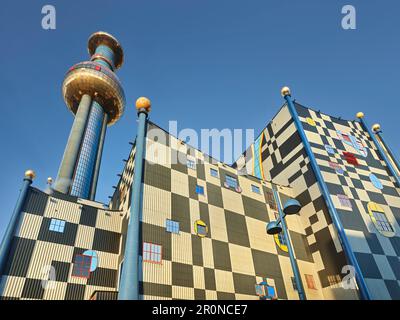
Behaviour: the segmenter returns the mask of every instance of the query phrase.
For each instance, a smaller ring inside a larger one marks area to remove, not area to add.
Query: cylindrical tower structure
[[[90,36],[88,43],[88,49],[92,60],[79,63],[71,67],[65,76],[62,88],[64,100],[75,118],[59,170],[54,189],[60,192],[87,199],[94,200],[99,172],[104,141],[107,127],[117,122],[124,112],[125,102],[125,96],[121,84],[114,71],[121,67],[123,60],[123,51],[118,41],[110,34],[103,32],[96,32]]]

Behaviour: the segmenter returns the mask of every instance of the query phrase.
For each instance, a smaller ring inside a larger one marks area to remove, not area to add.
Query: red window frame
[[[143,242],[142,248],[142,252],[143,262],[147,262],[157,264],[162,264],[162,245],[157,244],[149,242]],[[160,261],[156,261],[153,259],[151,259],[152,255],[160,255]],[[157,246],[160,247],[160,252],[158,253],[152,250],[153,246]],[[146,250],[145,249],[145,244],[151,245],[150,246],[150,251]],[[145,252],[149,253],[149,255],[150,259],[145,259]]]
[[[359,165],[358,161],[354,154],[350,152],[343,152],[343,155],[346,161],[350,164],[355,165]]]
[[[305,274],[306,281],[307,283],[307,287],[312,290],[317,290],[315,282],[313,275],[307,274]]]
[[[90,269],[92,260],[92,256],[85,255],[81,254],[77,254],[75,257],[75,261],[73,267],[72,273],[71,276],[80,278],[84,278],[88,279],[90,276]],[[76,261],[78,257],[82,257],[82,263],[77,263]],[[86,269],[87,267],[88,275],[89,276],[82,275]],[[87,263],[85,263],[85,259],[89,258],[89,262]],[[75,273],[78,269],[79,273]]]

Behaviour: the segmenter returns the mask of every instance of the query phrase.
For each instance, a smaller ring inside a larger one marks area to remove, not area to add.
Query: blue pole
[[[138,128],[136,142],[135,164],[134,169],[134,176],[131,197],[131,201],[130,218],[127,233],[123,265],[118,297],[119,300],[139,300],[139,251],[139,227],[141,211],[142,189],[142,183],[143,167],[145,148],[145,141],[147,117],[147,110],[142,108],[138,112]]]
[[[385,141],[384,139],[383,141],[382,131],[380,131],[375,133],[378,137],[384,146],[391,157],[392,157],[393,161],[396,165],[397,169],[399,169],[400,171],[400,164],[399,159],[393,151]]]
[[[19,225],[24,205],[28,194],[29,188],[32,183],[35,176],[34,172],[28,169],[25,174],[22,187],[12,215],[2,240],[0,247],[0,279],[3,274],[5,270],[4,270],[8,260],[12,242],[14,236],[17,230],[17,226]],[[0,292],[0,296],[3,294]]]
[[[329,213],[335,226],[343,249],[349,263],[354,267],[355,275],[359,290],[361,299],[370,301],[371,297],[360,267],[349,242],[346,235],[340,219],[332,200],[329,191],[321,173],[304,130],[292,100],[289,89],[283,88],[287,90],[282,90],[282,94],[287,103],[289,110],[302,141],[320,189],[328,208]]]
[[[285,214],[283,213],[278,193],[274,184],[272,188],[274,196],[278,209],[279,215],[279,220],[282,226],[283,234],[285,238],[288,249],[289,256],[291,265],[293,271],[297,289],[300,300],[307,300],[304,290],[304,288],[298,266],[294,254],[292,246],[290,240],[285,220]]]
[[[400,163],[398,159],[392,150],[385,142],[382,135],[382,131],[379,131],[375,133],[377,135],[380,140],[395,164],[398,170],[400,170]]]
[[[395,179],[397,183],[398,187],[400,187],[400,179],[395,169],[386,154],[381,145],[378,141],[371,129],[369,128],[364,119],[364,115],[362,113],[362,116],[359,116],[360,121],[365,131],[366,130],[367,131],[378,150],[379,153],[385,162],[389,170]],[[392,156],[393,160],[399,168],[400,168],[398,163],[396,159]]]

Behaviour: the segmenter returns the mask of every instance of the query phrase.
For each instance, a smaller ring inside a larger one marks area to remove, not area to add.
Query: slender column
[[[90,198],[88,199],[92,200],[95,200],[97,185],[101,163],[102,154],[103,150],[104,143],[106,131],[107,129],[108,115],[105,113],[104,115],[102,127],[99,144],[97,153],[95,166],[93,175],[93,179],[91,187]]]
[[[371,138],[377,149],[379,154],[386,164],[389,170],[395,179],[397,183],[397,185],[400,189],[400,178],[396,170],[393,166],[385,151],[383,150],[382,146],[377,139],[375,135],[369,127],[364,119],[364,115],[361,111],[357,115],[357,116],[360,120],[362,127],[367,131]],[[379,125],[374,125],[374,128],[379,138],[381,138],[379,135],[380,127]],[[399,169],[400,169],[399,165],[396,159],[392,156],[392,158],[395,163]],[[388,150],[386,146],[385,144],[386,149]],[[383,141],[382,138],[381,141]]]
[[[321,173],[310,145],[292,100],[289,88],[286,87],[282,89],[282,94],[287,103],[290,112],[302,141],[309,160],[319,186],[320,190],[327,205],[329,213],[336,228],[339,239],[349,264],[350,264],[354,267],[356,280],[359,288],[361,299],[370,300],[371,297],[360,267],[346,235],[340,219],[330,195],[329,191]]]
[[[139,300],[139,269],[140,265],[139,248],[140,243],[139,234],[139,228],[142,205],[142,185],[143,167],[145,152],[145,143],[146,131],[148,112],[150,108],[150,101],[146,99],[148,101],[140,100],[146,98],[139,98],[136,104],[138,111],[138,127],[136,141],[136,149],[135,158],[134,175],[131,196],[131,201],[130,216],[126,239],[124,259],[118,297],[119,300]]]
[[[291,266],[293,271],[296,284],[298,293],[300,300],[307,300],[304,289],[298,265],[296,260],[290,239],[288,230],[286,224],[285,218],[285,214],[283,213],[279,195],[276,189],[276,185],[272,185],[273,192],[276,204],[277,204],[279,215],[279,221],[281,222],[283,234],[285,238],[290,260]]]
[[[70,190],[70,194],[78,197],[88,199],[90,194],[93,178],[94,170],[102,128],[104,116],[105,114],[101,105],[93,100],[81,146],[78,159],[75,167],[75,171],[71,188]]]
[[[6,230],[1,243],[0,248],[0,279],[3,274],[9,255],[13,238],[15,234],[20,221],[24,205],[28,194],[29,188],[35,177],[35,173],[31,170],[27,170],[25,174],[22,187],[15,207],[9,223]],[[3,294],[0,292],[0,296]]]
[[[75,167],[83,137],[89,113],[92,100],[89,95],[84,94],[81,99],[68,140],[58,174],[54,189],[60,192],[64,193],[68,193],[70,187],[72,182]]]

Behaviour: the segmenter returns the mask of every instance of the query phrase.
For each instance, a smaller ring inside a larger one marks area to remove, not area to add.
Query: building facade
[[[122,50],[116,38],[100,31],[89,38],[89,50],[92,62],[79,64],[68,72],[63,85],[64,99],[76,115],[56,183],[47,190],[40,190],[32,186],[35,173],[28,171],[15,209],[0,248],[0,295],[2,299],[65,299],[69,300],[106,299],[188,299],[192,300],[299,299],[298,274],[307,299],[400,299],[400,209],[399,166],[394,154],[384,142],[380,128],[368,129],[362,114],[358,114],[359,120],[351,121],[335,118],[293,102],[287,89],[282,92],[286,102],[253,143],[232,166],[218,161],[171,135],[149,120],[150,102],[144,98],[138,99],[137,108],[139,118],[138,135],[131,148],[113,195],[107,205],[94,200],[106,125],[116,122],[122,114],[124,105],[123,90],[113,72],[122,64]],[[296,199],[302,206],[300,213],[285,217],[289,238],[283,233],[267,235],[266,227],[269,222],[279,219],[288,199]],[[290,257],[295,257],[296,273]]]

